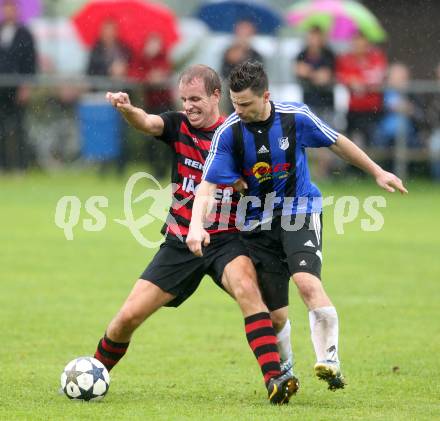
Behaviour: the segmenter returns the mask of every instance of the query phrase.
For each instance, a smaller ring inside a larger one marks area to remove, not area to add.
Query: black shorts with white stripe
[[[321,279],[322,257],[322,213],[294,214],[288,217],[282,216],[276,216],[272,219],[270,227],[267,225],[248,232],[242,232],[242,238],[259,273],[259,267],[264,267],[264,271],[277,273],[284,269],[290,275],[300,272],[310,273]],[[266,276],[264,283],[270,282],[270,276]],[[262,285],[262,289],[266,286]]]

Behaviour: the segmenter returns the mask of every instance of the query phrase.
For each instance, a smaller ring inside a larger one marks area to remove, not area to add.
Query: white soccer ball
[[[109,389],[110,379],[109,374],[105,366],[99,361],[92,357],[79,357],[69,362],[61,375],[61,386],[66,396],[70,399],[89,401],[102,399]]]

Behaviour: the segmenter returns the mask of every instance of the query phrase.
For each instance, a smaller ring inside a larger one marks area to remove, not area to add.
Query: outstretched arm
[[[210,235],[203,227],[204,222],[213,205],[214,200],[214,195],[217,185],[204,180],[200,184],[197,189],[192,210],[192,217],[186,241],[187,245],[191,252],[198,256],[202,256],[202,242],[204,246],[209,245],[210,239]]]
[[[384,170],[377,164],[363,151],[355,144],[346,137],[340,134],[339,134],[334,144],[330,148],[333,152],[343,159],[373,176],[379,186],[390,192],[394,192],[396,189],[402,193],[408,193],[401,180],[394,174]]]
[[[111,91],[106,94],[106,99],[119,111],[130,125],[146,134],[154,136],[160,136],[163,134],[164,126],[164,121],[160,116],[152,114],[148,114],[141,109],[132,105],[128,94],[123,92],[112,93]]]

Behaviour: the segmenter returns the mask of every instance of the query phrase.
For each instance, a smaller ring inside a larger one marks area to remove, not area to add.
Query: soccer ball
[[[91,357],[79,357],[69,362],[61,375],[61,388],[69,399],[89,401],[102,399],[109,389],[110,379],[108,371],[102,363],[96,359]]]

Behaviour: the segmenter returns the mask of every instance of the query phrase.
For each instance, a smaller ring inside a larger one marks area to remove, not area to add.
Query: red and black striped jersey
[[[225,118],[221,116],[215,124],[207,128],[194,128],[184,113],[180,112],[166,112],[159,115],[164,121],[163,134],[157,138],[170,146],[174,153],[172,170],[173,198],[167,221],[163,229],[164,233],[185,237],[188,233],[196,187],[201,182],[204,164],[209,152],[212,138],[216,129],[224,122]],[[230,186],[218,185],[215,197],[217,202],[207,219],[206,230],[211,234],[226,232],[238,231],[235,222],[238,202],[240,198],[239,193],[233,190]]]

